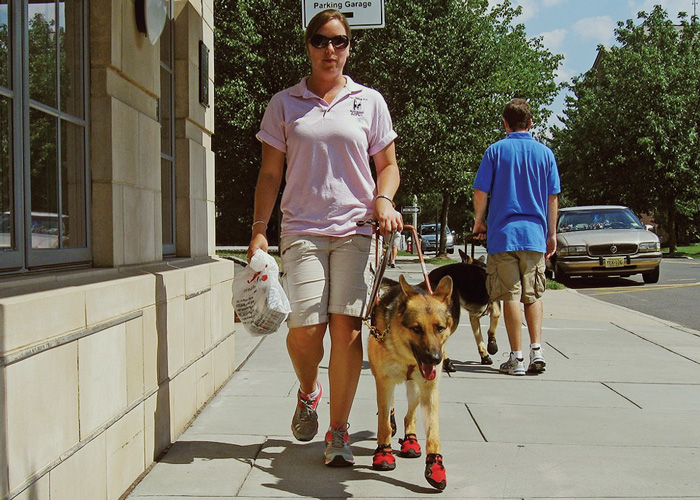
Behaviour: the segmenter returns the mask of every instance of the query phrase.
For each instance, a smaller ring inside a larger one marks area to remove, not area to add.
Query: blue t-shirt
[[[548,196],[560,193],[560,182],[556,161],[552,150],[535,140],[529,132],[512,132],[505,138],[493,144],[486,150],[473,184],[474,188],[490,194],[489,210],[487,219],[488,233],[487,243],[489,254],[513,251],[529,250],[544,253],[546,248]]]

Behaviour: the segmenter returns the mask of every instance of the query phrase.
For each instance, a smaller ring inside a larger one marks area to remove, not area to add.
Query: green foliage
[[[675,252],[670,252],[668,248],[662,248],[662,251],[670,257],[689,257],[695,259],[700,259],[700,243],[694,243],[696,244],[682,246],[678,246]]]
[[[217,156],[216,196],[217,212],[217,235],[219,244],[247,243],[253,216],[253,194],[261,159],[261,145],[255,137],[266,106],[273,94],[296,83],[308,72],[301,26],[301,6],[299,0],[215,0],[215,47],[216,65],[215,98],[216,106],[213,148]],[[274,234],[279,227],[274,219],[270,223],[270,234]]]
[[[616,34],[619,45],[610,49],[600,48],[599,66],[573,79],[570,87],[573,93],[567,100],[563,128],[553,130],[553,146],[559,163],[563,189],[568,199],[577,204],[612,203],[627,205],[637,212],[653,213],[666,219],[671,246],[675,246],[677,221],[681,218],[692,218],[700,209],[697,202],[700,192],[700,112],[697,105],[700,99],[700,31],[698,23],[690,23],[685,15],[680,16],[680,25],[674,25],[658,5],[651,13],[640,12],[638,25],[631,20],[618,23]]]
[[[386,29],[363,32],[354,46],[349,68],[356,80],[381,90],[387,100],[398,135],[397,150],[402,173],[401,193],[410,196],[419,194],[422,204],[421,220],[449,222],[460,232],[471,229],[471,184],[485,149],[493,142],[503,137],[501,115],[505,103],[516,96],[527,97],[537,120],[546,121],[549,112],[545,108],[553,99],[558,89],[554,81],[554,73],[562,58],[546,51],[540,39],[527,39],[524,26],[512,24],[519,11],[506,2],[490,11],[485,0],[462,1],[386,0]],[[459,211],[448,220],[448,213],[452,211]],[[444,254],[444,243],[441,237],[440,246]]]

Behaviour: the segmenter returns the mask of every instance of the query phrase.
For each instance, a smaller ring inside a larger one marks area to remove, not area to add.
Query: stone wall
[[[234,349],[232,299],[233,262],[215,259],[182,259],[159,265],[96,271],[80,271],[57,274],[49,278],[17,279],[0,286],[0,390],[3,396],[0,458],[4,474],[0,497],[33,500],[88,500],[117,499],[153,462],[156,457],[183,432],[199,408],[203,406],[234,372]]]
[[[233,263],[214,258],[214,156],[210,146],[213,132],[213,0],[174,0],[175,186],[175,258],[164,260],[162,240],[160,130],[158,113],[160,85],[160,48],[136,30],[135,0],[89,0],[88,5],[89,61],[90,201],[91,267],[71,270],[48,270],[0,279],[0,500],[117,500],[179,434],[234,370],[234,316],[232,304]],[[199,102],[199,42],[210,47],[207,81],[211,100],[206,107]]]

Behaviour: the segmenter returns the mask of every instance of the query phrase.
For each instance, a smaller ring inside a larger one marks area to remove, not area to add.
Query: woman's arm
[[[377,170],[377,195],[374,201],[374,217],[379,223],[379,229],[382,235],[386,235],[394,230],[398,232],[403,231],[403,221],[400,213],[396,211],[393,204],[389,199],[393,199],[398,189],[400,182],[400,175],[395,150],[395,144],[393,142],[372,156]]]
[[[251,239],[247,253],[248,261],[258,248],[268,252],[268,244],[266,233],[268,223],[275,205],[284,170],[285,153],[263,142],[262,147],[262,163],[255,189],[254,214]]]

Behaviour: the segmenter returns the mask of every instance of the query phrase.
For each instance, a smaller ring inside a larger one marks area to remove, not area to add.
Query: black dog
[[[480,357],[481,364],[490,365],[494,362],[488,354],[496,354],[498,350],[495,334],[498,321],[501,315],[500,303],[490,301],[486,286],[486,273],[485,266],[472,260],[472,262],[450,264],[436,268],[429,273],[428,277],[432,287],[437,285],[444,276],[450,276],[453,281],[452,314],[458,322],[461,307],[467,310]],[[484,345],[480,324],[480,318],[487,314],[491,314],[491,320],[488,332],[488,346]],[[443,369],[448,372],[452,372],[456,370],[450,359],[446,358],[443,363]]]

